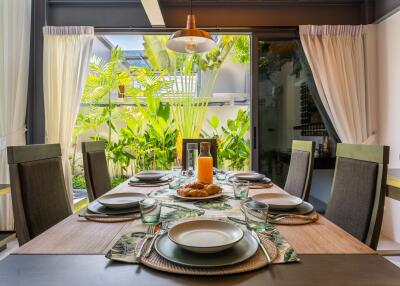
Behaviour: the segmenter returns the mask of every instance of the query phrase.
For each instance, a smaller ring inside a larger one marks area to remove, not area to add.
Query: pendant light
[[[190,54],[199,53],[203,53],[211,50],[215,48],[216,44],[208,32],[200,29],[196,28],[195,17],[192,12],[192,0],[190,0],[190,13],[187,17],[187,23],[185,29],[179,30],[172,34],[169,39],[166,45],[168,49],[181,53],[192,53]]]

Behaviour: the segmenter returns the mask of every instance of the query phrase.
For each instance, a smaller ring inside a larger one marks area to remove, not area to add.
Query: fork
[[[161,222],[161,227],[156,231],[154,236],[152,238],[148,246],[147,245],[147,249],[143,256],[145,257],[145,258],[149,256],[154,245],[156,239],[160,236],[166,232],[167,232],[168,228],[168,222],[164,221]]]
[[[136,259],[139,259],[142,255],[143,250],[146,243],[148,239],[149,239],[155,236],[155,229],[156,225],[150,225],[148,228],[146,233],[142,241],[142,243],[139,249],[137,254],[136,255]]]

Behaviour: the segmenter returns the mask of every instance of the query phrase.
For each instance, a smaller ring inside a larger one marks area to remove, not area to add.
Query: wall
[[[398,125],[400,121],[400,38],[399,34],[400,28],[400,11],[393,15],[377,25],[378,49],[378,79],[379,101],[379,144],[390,145],[390,157],[389,168],[400,168],[400,134]],[[400,202],[389,198],[386,199],[383,224],[382,229],[382,234],[390,239],[400,243],[400,226],[398,222],[400,215]]]
[[[400,134],[398,126],[400,119],[400,45],[400,38],[399,34],[400,28],[400,11],[394,15],[379,24],[377,33],[378,39],[378,78],[379,100],[379,143],[390,146],[390,159],[389,168],[400,168]]]

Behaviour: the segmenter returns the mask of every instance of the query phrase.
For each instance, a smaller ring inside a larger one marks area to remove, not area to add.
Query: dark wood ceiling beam
[[[393,14],[399,11],[400,11],[400,0],[376,0],[375,3],[375,18],[378,22],[382,21]]]
[[[50,7],[52,6],[61,7],[142,7],[141,1],[139,0],[112,0],[114,1],[106,0],[48,0],[47,2]]]
[[[326,6],[359,5],[365,2],[365,0],[302,0],[263,0],[193,0],[193,6],[223,6],[227,5],[250,6],[280,6],[284,7],[289,6]],[[171,7],[182,6],[189,7],[190,0],[160,0],[161,4],[166,7],[170,6]],[[366,0],[369,1],[374,1],[372,0]]]
[[[307,24],[321,25],[328,24],[347,24],[351,25],[362,24],[366,22],[361,6],[353,4],[354,5],[332,6],[241,6],[235,5],[229,6],[225,5],[221,6],[198,6],[194,8],[198,26],[201,27],[257,27],[280,26],[295,26]],[[162,6],[165,23],[167,27],[183,27],[188,11],[187,7],[179,6]]]

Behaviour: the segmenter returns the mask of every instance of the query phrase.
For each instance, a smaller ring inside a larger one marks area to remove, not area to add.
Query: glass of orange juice
[[[205,184],[212,184],[213,182],[213,159],[210,152],[210,143],[208,142],[201,142],[200,145],[200,153],[198,159],[198,181]]]

